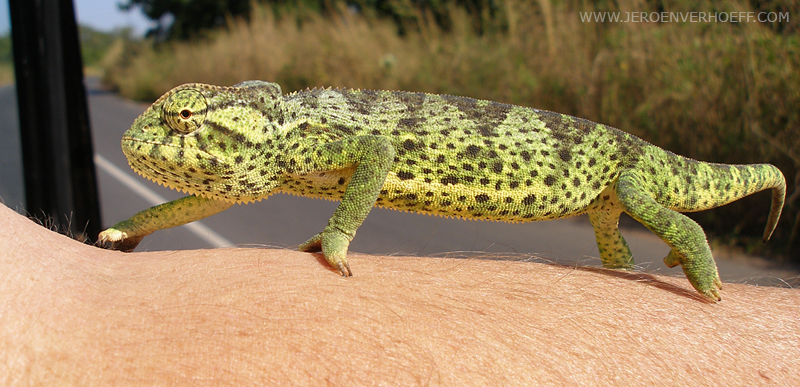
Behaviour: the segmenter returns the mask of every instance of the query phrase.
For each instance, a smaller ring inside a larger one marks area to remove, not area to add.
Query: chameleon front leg
[[[644,179],[638,171],[630,170],[621,174],[618,180],[616,192],[617,197],[626,212],[657,235],[671,247],[671,251],[664,260],[665,264],[670,268],[680,264],[687,278],[696,290],[710,299],[716,301],[720,300],[719,290],[722,286],[712,254],[704,233],[700,225],[684,215],[665,207],[656,202],[649,193],[641,188],[647,186]]]
[[[343,140],[324,144],[313,150],[317,156],[314,161],[318,164],[318,168],[331,170],[351,168],[356,168],[345,190],[342,200],[324,230],[298,247],[299,251],[316,252],[321,250],[327,262],[344,276],[351,276],[352,272],[346,258],[348,248],[358,229],[376,202],[395,157],[395,150],[388,138],[380,136],[357,136]]]
[[[100,233],[98,238],[97,245],[116,250],[127,252],[133,251],[144,237],[158,230],[179,226],[216,214],[232,206],[232,202],[204,198],[196,196],[186,196],[186,197],[155,206],[137,213],[129,219],[118,223]]]

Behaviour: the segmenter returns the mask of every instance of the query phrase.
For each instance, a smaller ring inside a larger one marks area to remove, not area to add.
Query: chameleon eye
[[[205,98],[199,91],[192,89],[185,89],[177,92],[170,96],[164,104],[163,111],[163,118],[171,129],[183,134],[189,134],[201,128],[205,121],[205,116],[207,109],[207,103]]]

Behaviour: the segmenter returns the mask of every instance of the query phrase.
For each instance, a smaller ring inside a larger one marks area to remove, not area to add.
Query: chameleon
[[[786,187],[783,173],[771,164],[732,165],[704,162],[677,155],[613,127],[555,112],[465,97],[399,91],[317,88],[284,94],[277,83],[250,80],[229,87],[194,83],[177,86],[156,100],[123,135],[121,146],[131,167],[141,175],[164,186],[183,191],[189,195],[145,210],[99,233],[98,244],[115,250],[132,251],[144,237],[158,230],[178,226],[218,213],[237,203],[255,202],[278,192],[341,201],[325,228],[298,247],[302,252],[322,252],[326,261],[344,276],[353,275],[347,260],[348,246],[373,206],[438,216],[506,222],[530,222],[587,214],[593,228],[603,266],[615,269],[633,269],[633,256],[617,225],[623,211],[648,228],[672,248],[663,260],[669,268],[680,264],[690,284],[704,297],[719,302],[722,285],[705,233],[699,224],[680,213],[710,209],[765,189],[772,189],[771,208],[763,236],[765,242],[771,237],[782,212]]]

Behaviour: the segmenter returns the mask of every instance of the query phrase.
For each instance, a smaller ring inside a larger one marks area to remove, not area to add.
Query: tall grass
[[[622,0],[599,8],[581,1],[540,1],[502,0],[492,26],[477,34],[472,17],[460,8],[450,8],[450,29],[444,32],[423,12],[401,37],[392,22],[351,13],[345,8],[327,17],[283,12],[279,19],[269,9],[257,7],[249,22],[231,21],[228,30],[203,41],[152,48],[146,45],[118,48],[106,65],[106,80],[130,98],[152,100],[170,88],[187,81],[229,85],[252,78],[279,82],[286,92],[314,86],[395,89],[454,94],[548,109],[606,123],[640,136],[660,146],[691,157],[725,163],[771,162],[782,169],[790,185],[785,215],[770,247],[796,259],[800,254],[800,103],[800,38],[796,30],[755,23],[581,23],[580,11],[699,11],[735,12],[752,10],[747,3],[733,0],[691,2],[678,0],[674,6],[630,0]],[[768,196],[759,194],[754,200],[743,200],[719,210],[693,215],[713,234],[726,243],[738,244],[758,253],[763,246],[755,242],[766,219]],[[790,18],[800,17],[798,5],[789,5]]]

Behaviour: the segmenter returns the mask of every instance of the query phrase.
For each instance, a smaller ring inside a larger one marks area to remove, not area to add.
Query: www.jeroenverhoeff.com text
[[[639,23],[749,23],[753,22],[770,23],[784,23],[790,20],[789,12],[580,12],[580,18],[582,22]]]

